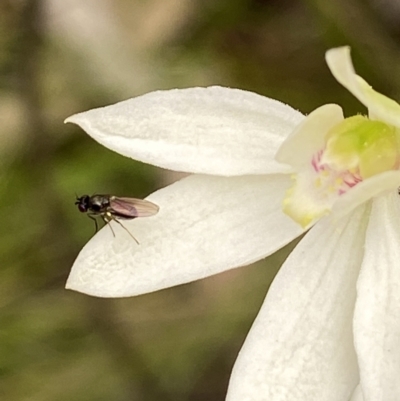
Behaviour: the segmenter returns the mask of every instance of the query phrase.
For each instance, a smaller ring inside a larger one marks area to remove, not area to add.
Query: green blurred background
[[[106,193],[142,197],[178,178],[175,174],[124,158],[100,146],[75,126],[62,124],[65,118],[76,112],[108,104],[157,89],[217,84],[251,90],[281,100],[306,113],[327,102],[337,102],[344,106],[346,115],[366,111],[332,77],[324,62],[325,49],[344,44],[351,45],[357,70],[377,89],[400,100],[400,2],[395,0],[101,0],[0,0],[0,202],[1,206],[0,247],[0,401],[47,401],[224,400],[230,372],[238,352],[264,298],[270,283],[293,244],[265,261],[190,284],[134,298],[113,300],[97,299],[63,289],[69,270],[78,252],[93,234],[93,223],[79,213],[74,204],[76,194]]]

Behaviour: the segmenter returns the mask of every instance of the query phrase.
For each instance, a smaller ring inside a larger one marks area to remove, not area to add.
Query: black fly
[[[78,205],[79,212],[86,213],[95,222],[96,232],[98,231],[98,226],[96,217],[100,216],[110,227],[115,237],[115,234],[110,224],[109,224],[112,220],[121,225],[138,244],[140,243],[118,219],[133,219],[139,217],[146,217],[154,215],[158,212],[159,208],[157,205],[149,201],[134,198],[120,197],[109,195],[92,195],[94,196],[84,195],[76,198],[75,204]]]

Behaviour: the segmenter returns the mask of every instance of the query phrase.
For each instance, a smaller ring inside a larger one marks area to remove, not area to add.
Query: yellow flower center
[[[379,121],[374,121],[362,116],[353,116],[342,121],[327,132],[323,147],[316,153],[312,157],[305,167],[294,176],[295,184],[288,191],[284,200],[283,211],[305,228],[317,219],[329,213],[336,200],[360,182],[373,176],[387,171],[399,169],[400,161],[400,129]]]
[[[326,145],[322,159],[322,163],[326,164],[331,168],[339,172],[352,171],[357,172],[363,180],[380,173],[398,168],[399,162],[399,134],[396,128],[379,121],[371,121],[367,117],[359,116],[354,116],[344,120],[329,131],[326,138]]]

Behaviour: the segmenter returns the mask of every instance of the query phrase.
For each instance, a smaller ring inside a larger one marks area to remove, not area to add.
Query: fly
[[[139,217],[146,217],[158,214],[159,206],[149,201],[140,199],[124,197],[119,197],[111,195],[92,195],[94,196],[85,195],[79,197],[77,196],[75,204],[78,205],[79,212],[87,213],[88,217],[92,219],[95,223],[96,233],[98,230],[98,225],[96,217],[100,216],[106,224],[108,224],[112,231],[115,237],[115,233],[109,222],[114,221],[120,225],[135,241],[138,245],[140,243],[118,219],[125,219],[130,220]]]

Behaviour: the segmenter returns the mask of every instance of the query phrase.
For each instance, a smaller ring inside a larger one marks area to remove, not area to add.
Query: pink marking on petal
[[[327,175],[321,177],[325,183],[323,187],[333,186],[335,189],[335,191],[339,196],[342,195],[363,180],[358,171],[354,172],[346,171],[338,171],[333,169],[327,164],[322,164],[321,162],[324,151],[323,149],[314,154],[311,160],[311,164],[315,173],[328,172]],[[338,184],[337,179],[340,179]],[[340,184],[340,180],[342,181]]]

